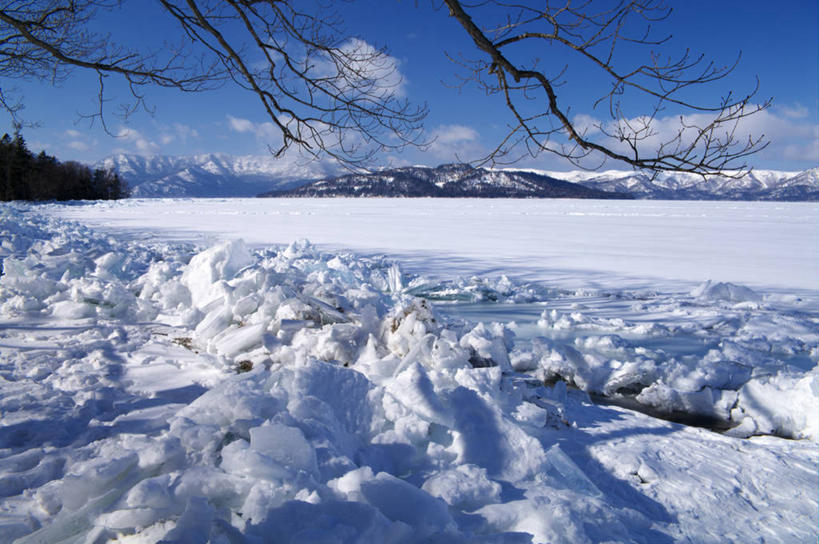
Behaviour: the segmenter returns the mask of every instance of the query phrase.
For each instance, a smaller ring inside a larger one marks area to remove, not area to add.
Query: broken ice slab
[[[554,470],[560,478],[567,488],[594,497],[602,497],[603,493],[599,489],[585,474],[569,456],[560,448],[559,444],[554,444],[546,453],[547,460],[551,465]]]

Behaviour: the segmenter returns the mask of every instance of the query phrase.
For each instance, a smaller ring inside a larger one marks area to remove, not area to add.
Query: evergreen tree
[[[0,140],[0,198],[5,201],[13,200],[15,195],[12,186],[13,145],[11,138],[7,132]]]
[[[17,130],[11,144],[12,148],[10,156],[11,164],[9,171],[11,178],[9,182],[16,200],[31,200],[31,189],[26,183],[29,171],[31,170],[33,157],[31,153],[28,149],[24,139],[19,130]]]
[[[129,196],[127,185],[114,171],[102,169],[92,170],[87,166],[71,161],[63,163],[42,151],[36,156],[30,152],[22,135],[18,129],[13,137],[6,133],[0,140],[0,201],[19,200],[32,200],[36,201],[51,200],[76,200],[119,199]]]

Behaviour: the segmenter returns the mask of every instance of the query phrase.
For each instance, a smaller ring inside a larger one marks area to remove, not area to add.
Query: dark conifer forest
[[[0,201],[23,200],[33,201],[100,200],[120,199],[129,196],[127,185],[114,171],[100,169],[92,169],[85,165],[72,161],[62,162],[43,151],[36,155],[29,150],[22,135],[18,131],[13,137],[6,133],[0,140]]]

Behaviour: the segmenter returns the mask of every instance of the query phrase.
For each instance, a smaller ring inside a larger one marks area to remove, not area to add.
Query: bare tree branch
[[[193,93],[233,83],[255,97],[280,140],[269,148],[277,154],[294,147],[315,155],[328,155],[351,167],[365,166],[382,151],[424,144],[422,128],[427,106],[413,107],[402,94],[402,81],[393,57],[346,32],[330,9],[334,0],[157,0],[157,8],[179,27],[179,44],[150,49],[122,47],[111,38],[91,30],[101,13],[144,6],[135,0],[0,0],[0,78],[33,79],[59,83],[73,67],[97,72],[99,109],[87,116],[105,124],[109,77],[124,80],[133,100],[120,106],[123,117],[146,108],[146,89],[157,86]],[[668,36],[655,37],[651,26],[671,13],[659,0],[617,0],[605,3],[589,0],[443,0],[451,15],[467,33],[482,56],[458,61],[486,94],[500,96],[511,115],[508,133],[482,162],[514,161],[516,153],[555,153],[583,168],[613,159],[647,170],[741,175],[747,167],[743,159],[767,146],[763,138],[743,135],[741,120],[769,106],[770,101],[752,102],[756,90],[736,97],[731,92],[712,104],[696,103],[696,88],[724,81],[737,65],[719,66],[687,51],[667,59],[654,50],[667,44]],[[604,119],[574,116],[566,88],[578,63],[596,70],[600,92],[583,111],[605,111]],[[20,106],[5,83],[0,88],[0,105],[18,123]],[[634,48],[650,47],[644,63],[629,66]],[[678,121],[673,129],[668,121],[673,115]]]
[[[470,69],[470,78],[489,94],[501,94],[514,120],[506,137],[482,162],[500,163],[523,146],[532,157],[542,152],[554,153],[585,169],[593,159],[596,167],[609,158],[655,172],[674,171],[741,176],[749,169],[743,159],[767,146],[763,136],[740,137],[738,127],[742,120],[770,106],[770,99],[756,105],[752,101],[758,88],[736,99],[731,92],[715,104],[697,104],[690,98],[692,89],[725,79],[737,65],[719,67],[701,57],[692,57],[690,51],[664,60],[652,50],[645,64],[624,69],[617,51],[624,46],[661,46],[669,37],[653,38],[651,24],[666,18],[671,11],[657,0],[620,1],[611,3],[565,1],[561,2],[488,0],[470,4],[456,0],[443,0],[451,14],[485,55],[483,59],[458,61]],[[590,105],[593,110],[606,103],[608,119],[584,127],[573,119],[565,97],[559,92],[566,67],[538,67],[538,59],[525,56],[535,50],[546,50],[570,64],[583,63],[595,67],[608,82],[601,90],[601,95]],[[678,128],[669,132],[661,115],[668,109],[680,110]],[[479,25],[472,15],[490,16],[505,13],[504,22]],[[639,115],[628,115],[624,104],[637,98],[644,111]],[[555,70],[558,76],[549,76],[544,69]]]
[[[400,93],[401,82],[394,60],[383,51],[345,34],[336,19],[327,16],[328,3],[320,1],[244,0],[157,0],[160,7],[179,27],[184,40],[179,45],[158,47],[155,51],[127,49],[89,30],[99,11],[133,7],[137,3],[102,0],[0,0],[0,77],[61,81],[72,67],[95,71],[99,77],[98,110],[87,117],[105,123],[106,79],[113,76],[125,79],[133,100],[121,108],[124,116],[146,106],[144,89],[153,85],[189,92],[208,90],[230,82],[256,96],[269,122],[280,132],[281,142],[270,147],[277,155],[294,146],[309,153],[330,155],[350,167],[363,166],[380,151],[422,144],[422,124],[427,112],[426,106],[413,107]],[[18,111],[6,95],[0,95],[0,106],[13,114]]]

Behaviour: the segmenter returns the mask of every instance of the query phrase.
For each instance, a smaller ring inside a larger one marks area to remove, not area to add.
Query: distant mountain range
[[[147,156],[119,154],[102,160],[93,166],[116,170],[130,186],[133,197],[250,197],[274,189],[283,189],[299,186],[319,177],[329,175],[337,171],[337,167],[321,162],[300,162],[278,159],[272,155],[260,156],[235,156],[224,154],[207,154],[188,156]]]
[[[630,194],[606,191],[560,180],[540,173],[530,172],[489,170],[464,164],[447,164],[433,168],[416,166],[388,169],[373,173],[361,174],[349,174],[315,181],[299,187],[287,190],[276,190],[258,195],[270,197],[451,197],[508,198],[571,198],[614,199],[633,198]]]
[[[609,191],[629,193],[641,199],[686,200],[763,200],[786,201],[819,201],[819,167],[799,172],[756,170],[739,178],[713,177],[706,179],[694,174],[674,173],[660,173],[653,179],[647,174],[639,172],[614,170],[599,172],[576,171],[568,172],[531,171],[581,184],[587,187]]]
[[[819,168],[798,172],[758,170],[740,178],[703,178],[690,174],[660,174],[654,178],[641,172],[612,170],[600,172],[573,171],[563,172],[522,169],[472,169],[462,165],[445,165],[437,168],[417,167],[396,168],[368,174],[339,175],[339,167],[329,162],[294,161],[267,156],[235,156],[223,154],[204,154],[192,156],[160,156],[118,155],[105,159],[93,166],[115,169],[131,185],[133,197],[245,197],[279,191],[300,190],[284,196],[327,196],[397,196],[564,197],[607,198],[611,192],[643,199],[772,200],[819,200]],[[608,193],[587,193],[572,184]]]

